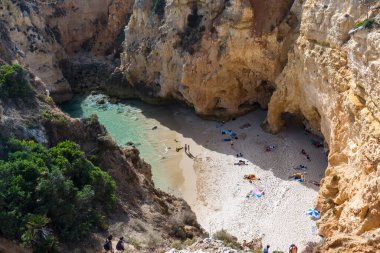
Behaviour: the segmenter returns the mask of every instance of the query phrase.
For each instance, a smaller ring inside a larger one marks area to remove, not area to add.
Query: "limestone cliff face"
[[[28,68],[45,82],[56,102],[66,100],[72,96],[71,87],[67,79],[70,75],[66,76],[62,72],[63,67],[69,63],[77,60],[79,54],[81,62],[96,62],[100,60],[104,63],[108,60],[112,66],[113,56],[119,45],[117,37],[122,41],[123,37],[122,30],[127,22],[133,1],[111,0],[76,1],[72,0],[62,1],[28,1],[22,0],[18,1],[4,0],[0,4],[0,29],[2,33],[0,38],[1,42],[0,50],[2,59],[8,62],[17,62]]]
[[[135,3],[132,17],[126,29],[126,36],[120,69],[130,85],[151,97],[173,98],[183,101],[194,107],[199,114],[221,116],[243,113],[257,103],[268,108],[268,116],[264,125],[269,131],[278,132],[283,125],[282,114],[289,113],[304,117],[306,126],[324,136],[329,152],[329,163],[316,204],[317,208],[323,212],[319,225],[320,234],[329,239],[326,243],[332,251],[347,250],[357,241],[359,245],[367,245],[365,252],[374,251],[379,239],[369,239],[380,225],[380,91],[379,87],[380,73],[380,29],[379,23],[380,3],[376,1],[313,0],[297,1],[193,1],[167,0],[165,8],[160,11],[149,1],[140,0]],[[349,36],[349,31],[360,21],[368,18],[376,20],[370,26]]]
[[[279,74],[286,63],[287,52],[292,43],[292,33],[296,27],[297,19],[293,14],[287,15],[293,1],[271,1],[271,4],[256,4],[257,1],[186,1],[170,0],[166,1],[166,6],[161,12],[155,8],[150,0],[142,0],[135,3],[132,16],[126,30],[125,49],[121,57],[121,68],[130,84],[139,90],[144,90],[149,96],[167,98],[174,98],[185,102],[194,107],[199,114],[205,115],[224,116],[244,113],[258,104],[265,109],[273,92],[275,79]],[[271,11],[270,19],[265,16],[254,19],[254,12],[261,13]],[[267,26],[263,27],[259,25],[264,22]]]
[[[370,4],[370,9],[356,1],[306,1],[301,15],[300,32],[294,47],[289,53],[288,63],[276,80],[276,89],[269,105],[267,121],[271,130],[278,131],[281,126],[281,113],[288,112],[303,115],[312,128],[322,133],[330,149],[329,162],[316,205],[322,213],[322,219],[318,222],[320,234],[333,240],[341,240],[340,234],[361,235],[365,232],[372,231],[380,227],[380,172],[379,168],[380,146],[380,95],[379,91],[380,73],[380,33],[379,26],[375,25],[370,29],[363,29],[350,36],[348,33],[358,21],[366,19],[367,14],[372,18],[380,13],[379,4]],[[377,245],[368,241],[367,245]]]

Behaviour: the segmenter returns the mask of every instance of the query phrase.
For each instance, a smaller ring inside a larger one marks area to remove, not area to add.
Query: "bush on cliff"
[[[27,244],[32,247],[35,252],[55,252],[56,246],[55,236],[64,241],[74,241],[79,240],[87,236],[92,232],[104,226],[104,214],[111,210],[116,203],[115,182],[108,174],[92,164],[86,157],[77,144],[69,141],[60,142],[57,146],[48,149],[32,141],[26,141],[11,139],[7,146],[7,158],[0,161],[0,235],[12,240],[22,240]]]
[[[153,0],[153,9],[154,13],[160,17],[161,19],[164,16],[165,12],[166,0]]]
[[[14,98],[18,97],[21,98],[25,98],[29,97],[34,93],[28,82],[25,78],[26,73],[21,66],[16,64],[10,65],[8,64],[0,66],[0,98]]]
[[[240,243],[237,240],[237,238],[228,233],[226,230],[222,229],[223,230],[216,231],[213,236],[215,239],[220,240],[224,242],[226,246],[237,249],[240,249],[241,247]]]

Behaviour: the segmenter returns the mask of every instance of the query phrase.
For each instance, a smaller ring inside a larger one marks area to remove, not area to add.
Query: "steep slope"
[[[62,252],[72,252],[72,250],[81,248],[82,252],[95,252],[100,248],[104,239],[105,233],[116,233],[120,235],[128,234],[132,239],[140,241],[141,246],[149,251],[151,247],[165,247],[174,238],[184,239],[203,234],[192,211],[185,201],[172,196],[155,189],[153,184],[150,165],[140,158],[138,150],[132,147],[120,148],[108,134],[103,126],[99,124],[96,117],[80,120],[70,118],[59,110],[51,99],[46,93],[46,86],[34,75],[27,73],[24,78],[31,86],[33,91],[26,98],[12,97],[4,97],[4,93],[0,93],[0,159],[3,159],[7,139],[12,136],[21,139],[32,139],[48,147],[53,146],[64,140],[71,140],[79,144],[88,157],[95,164],[107,172],[115,179],[117,186],[118,203],[116,208],[107,219],[108,226],[102,231],[93,235],[87,240],[70,245],[66,243],[62,245]],[[0,248],[7,247],[8,242],[0,238]],[[148,241],[154,239],[153,243]]]

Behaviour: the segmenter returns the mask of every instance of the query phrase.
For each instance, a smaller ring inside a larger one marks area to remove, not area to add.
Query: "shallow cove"
[[[147,117],[145,114],[154,115],[160,115],[164,120],[166,116],[171,117],[172,110],[170,106],[153,106],[137,100],[124,100],[116,104],[110,103],[106,96],[97,94],[99,95],[77,96],[67,102],[61,104],[61,109],[72,117],[77,118],[81,118],[88,117],[95,113],[98,116],[99,122],[105,126],[107,130],[120,146],[127,146],[131,142],[139,149],[141,157],[152,166],[153,181],[156,187],[178,196],[184,181],[181,171],[174,169],[179,167],[181,157],[180,153],[175,152],[175,143],[176,133],[165,127],[156,119]]]
[[[222,133],[218,123],[198,118],[192,110],[179,105],[153,106],[137,101],[124,101],[118,104],[109,104],[106,99],[103,106],[96,103],[105,96],[97,95],[73,100],[63,106],[63,110],[75,117],[84,117],[96,113],[100,121],[121,146],[130,141],[137,143],[143,158],[152,165],[153,178],[157,187],[184,198],[196,214],[200,224],[211,234],[220,229],[225,229],[242,240],[249,240],[262,236],[264,244],[270,244],[272,249],[286,252],[289,245],[294,242],[302,250],[308,242],[316,242],[321,239],[317,234],[315,222],[310,220],[304,212],[309,208],[313,208],[319,187],[311,183],[320,181],[327,166],[327,160],[323,148],[317,148],[310,144],[316,137],[307,132],[299,125],[291,122],[281,133],[274,135],[264,132],[260,126],[266,116],[266,112],[258,110],[224,124],[224,129],[235,132],[238,138],[231,147],[230,141],[223,141],[229,137]],[[288,177],[299,171],[292,169],[301,164],[309,167],[305,172],[306,181],[302,183],[290,180]],[[245,197],[253,190],[266,193],[259,199]],[[185,155],[184,150],[176,151],[176,147],[182,147],[186,144],[190,146],[190,151],[194,158]],[[251,183],[243,179],[246,174],[254,174],[260,179]],[[277,147],[271,152],[264,151],[269,144]],[[233,165],[242,159],[249,165],[243,166]],[[311,162],[300,152],[303,148],[310,156]],[[236,153],[243,153],[243,158],[237,158]],[[151,129],[157,125],[156,131]]]

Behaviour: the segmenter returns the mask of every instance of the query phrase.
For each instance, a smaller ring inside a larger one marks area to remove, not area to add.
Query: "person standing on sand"
[[[269,253],[269,251],[270,245],[268,245],[263,249],[263,253]]]

